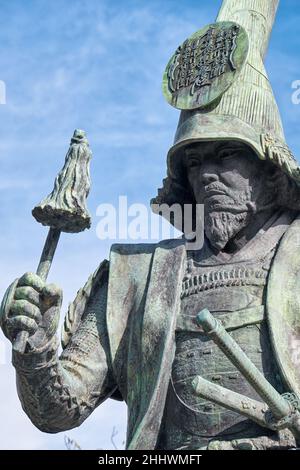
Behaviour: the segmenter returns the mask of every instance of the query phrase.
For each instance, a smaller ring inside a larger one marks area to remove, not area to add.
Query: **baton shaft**
[[[50,228],[48,234],[44,247],[40,260],[36,273],[44,281],[46,281],[48,276],[57,246],[60,237],[61,231],[57,229]]]
[[[265,414],[268,410],[267,405],[227,389],[219,385],[210,382],[199,376],[197,376],[193,381],[193,385],[196,395],[213,402],[230,410],[238,413],[254,421],[261,426],[268,428],[271,428],[265,417]]]
[[[259,395],[266,402],[273,414],[278,419],[283,418],[290,414],[291,410],[290,406],[288,403],[265,378],[262,374],[246,355],[225,329],[211,314],[206,308],[197,315],[197,322],[200,327],[202,327],[206,334],[211,337],[216,344],[243,375]]]
[[[61,231],[57,229],[50,228],[48,234],[44,247],[40,260],[36,273],[45,282],[47,279],[49,272],[58,243]],[[13,350],[20,353],[24,353],[29,335],[28,331],[22,331],[18,333],[18,334],[13,344]]]

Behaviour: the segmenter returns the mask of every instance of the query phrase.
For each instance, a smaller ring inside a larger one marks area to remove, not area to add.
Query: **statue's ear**
[[[163,187],[158,189],[157,196],[151,200],[151,205],[158,205],[167,204],[170,206],[174,204],[179,204],[183,206],[185,204],[190,204],[195,202],[193,196],[191,192],[190,187],[186,187],[182,182],[177,179],[169,176],[163,180]],[[155,207],[153,207],[154,213],[155,211]]]
[[[265,183],[266,189],[273,189],[271,188],[277,189],[282,186],[286,184],[285,182],[286,178],[288,178],[286,174],[284,173],[280,167],[271,162],[267,160],[263,160],[265,161],[260,161],[261,167],[259,171],[263,173],[265,179]]]
[[[270,170],[266,174],[266,189],[272,189],[275,197],[277,199],[278,207],[283,208],[287,210],[291,210],[300,211],[300,186],[292,179],[287,175],[279,168],[272,164]]]

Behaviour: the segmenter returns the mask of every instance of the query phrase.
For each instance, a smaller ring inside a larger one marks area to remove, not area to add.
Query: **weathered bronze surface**
[[[220,22],[210,25],[196,33],[179,47],[170,61],[166,69],[163,82],[163,93],[170,104],[179,109],[192,109],[205,107],[217,100],[230,86],[242,68],[246,60],[248,52],[248,37],[246,31],[239,25],[232,22]]]
[[[89,164],[91,157],[91,153],[84,131],[76,129],[74,132],[68,152],[65,159],[65,165],[56,178],[52,193],[33,209],[32,213],[36,220],[44,225],[66,232],[76,233],[90,227],[91,221],[86,205],[86,199],[89,193],[90,185]]]
[[[60,432],[80,425],[101,402],[110,397],[126,402],[128,409],[127,449],[290,449],[299,446],[300,360],[299,287],[300,169],[285,141],[279,112],[263,62],[279,0],[224,0],[216,22],[197,33],[182,46],[168,64],[164,78],[164,92],[169,102],[182,109],[176,136],[167,158],[168,174],[154,201],[159,204],[203,204],[205,237],[202,249],[188,250],[185,237],[156,244],[112,245],[109,261],[104,260],[77,295],[66,314],[62,337],[63,353],[58,357],[58,339],[56,333],[62,294],[57,286],[47,285],[38,274],[26,273],[8,289],[1,306],[1,322],[4,333],[12,343],[22,330],[29,334],[26,352],[13,351],[13,364],[16,370],[19,396],[24,409],[34,424],[44,432]],[[72,179],[74,173],[64,169],[52,194],[35,212],[42,224],[53,212],[52,201],[62,200],[58,186]],[[65,207],[54,219],[60,231],[68,219]],[[207,308],[211,316],[197,322],[197,314]],[[85,180],[87,173],[82,168],[78,177]],[[208,325],[220,325],[211,331]]]
[[[91,155],[86,137],[84,131],[76,129],[71,140],[70,147],[66,156],[64,167],[56,178],[54,188],[51,194],[37,206],[33,209],[32,213],[36,220],[50,228],[37,270],[37,275],[45,282],[47,278],[54,256],[60,236],[61,231],[70,232],[78,232],[90,227],[90,216],[86,207],[86,198],[88,195],[90,187],[89,166]],[[17,334],[13,344],[13,349],[18,352],[24,353],[29,334],[26,330]]]

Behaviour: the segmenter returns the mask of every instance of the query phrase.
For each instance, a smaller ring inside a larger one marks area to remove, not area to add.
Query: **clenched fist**
[[[1,307],[1,325],[4,333],[11,342],[14,342],[19,332],[26,331],[29,333],[29,337],[28,344],[30,349],[38,349],[48,342],[56,332],[59,319],[59,313],[62,301],[62,292],[60,288],[53,284],[46,285],[44,281],[37,275],[32,273],[26,273],[18,280],[11,285],[6,292]]]

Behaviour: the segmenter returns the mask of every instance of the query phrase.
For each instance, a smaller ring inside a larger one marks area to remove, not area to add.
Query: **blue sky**
[[[47,231],[30,216],[32,207],[52,189],[54,177],[61,167],[73,130],[78,127],[86,130],[93,153],[91,169],[93,184],[89,200],[89,208],[94,220],[91,230],[78,235],[63,235],[49,280],[63,286],[65,298],[64,309],[103,257],[107,257],[110,243],[97,239],[95,230],[97,205],[104,202],[116,204],[119,195],[127,195],[130,202],[148,203],[165,175],[165,156],[173,140],[179,113],[165,102],[161,92],[161,79],[166,63],[178,45],[194,32],[215,19],[222,0],[134,0],[26,0],[0,0],[1,9],[0,30],[0,79],[7,84],[7,105],[0,105],[1,138],[0,143],[0,297],[9,283],[24,272],[36,268]],[[272,38],[266,63],[282,115],[287,139],[296,156],[300,154],[299,128],[300,107],[291,103],[292,82],[300,79],[300,38],[299,34],[300,10],[298,0],[282,0]],[[21,409],[16,395],[13,369],[10,363],[10,346],[1,333],[0,398],[0,448],[53,449],[64,448],[64,434],[48,435],[37,431]],[[66,433],[86,448],[111,448],[110,436],[114,425],[118,431],[115,441],[121,448],[126,428],[126,410],[124,405],[110,401],[103,405],[79,428]]]

